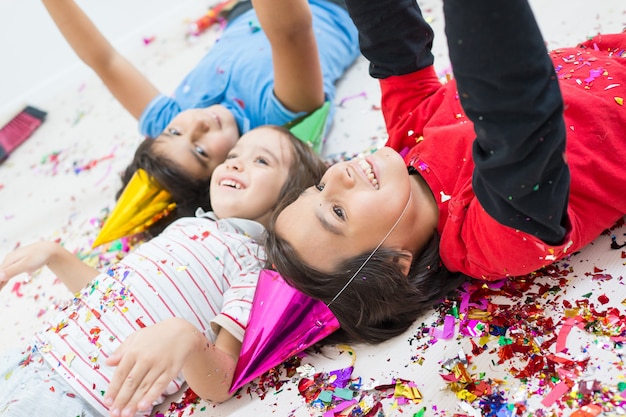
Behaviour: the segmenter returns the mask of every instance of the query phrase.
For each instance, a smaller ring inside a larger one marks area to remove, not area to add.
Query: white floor
[[[520,318],[504,339],[493,336],[482,339],[456,334],[451,338],[427,337],[425,329],[439,326],[440,313],[428,314],[403,336],[377,347],[360,346],[329,348],[322,354],[305,356],[301,362],[313,364],[320,373],[348,367],[354,360],[353,378],[362,378],[362,386],[354,388],[358,398],[370,403],[384,397],[382,410],[386,416],[412,415],[452,416],[455,412],[470,415],[490,415],[486,403],[495,397],[483,395],[476,401],[453,392],[454,385],[443,380],[451,373],[443,366],[462,352],[472,358],[467,369],[473,380],[498,389],[509,410],[497,415],[511,415],[525,403],[527,410],[520,415],[571,415],[585,401],[604,406],[606,416],[626,413],[614,406],[621,402],[618,392],[626,378],[619,340],[608,336],[625,335],[624,251],[610,249],[611,240],[607,234],[557,268],[560,273],[535,279],[549,291],[538,285],[519,294],[488,298],[493,308],[496,303],[510,305],[510,311],[494,314],[495,319],[511,319],[514,310]],[[126,165],[140,139],[135,122],[112,98],[95,77],[73,56],[37,1],[27,0],[0,3],[0,50],[3,64],[0,70],[0,124],[4,123],[29,103],[49,112],[45,124],[0,167],[0,258],[19,245],[42,239],[58,240],[96,267],[113,262],[120,250],[92,251],[88,244],[97,234],[97,223],[112,205],[119,182],[117,173]],[[116,45],[164,91],[171,91],[190,67],[209,49],[218,34],[215,30],[191,41],[185,38],[188,22],[200,16],[211,1],[113,0],[104,3],[79,1]],[[385,142],[385,132],[378,106],[379,95],[376,83],[367,76],[367,63],[361,58],[341,82],[336,99],[342,103],[323,152],[333,161],[373,149]],[[41,327],[70,294],[45,270],[31,277],[19,277],[0,293],[0,351],[27,343],[32,332]],[[626,7],[622,0],[535,0],[533,4],[548,47],[570,46],[598,32],[620,32],[626,25]],[[277,389],[266,387],[214,407],[202,402],[187,405],[183,415],[220,416],[278,415],[321,416],[323,411],[308,404],[297,390],[303,377],[297,373]],[[565,316],[579,317],[589,326],[575,326],[566,341],[567,351],[558,355],[566,359],[523,380],[514,377],[529,361],[553,359],[555,345],[539,346],[553,335],[566,336]],[[442,74],[448,71],[440,0],[426,0],[422,8],[439,35],[435,44],[437,68]],[[413,382],[423,397],[421,404],[396,404],[387,391],[367,389],[373,386],[392,383],[394,377]],[[535,343],[533,350],[499,362],[498,352],[517,335]],[[578,384],[597,380],[603,393],[585,394]],[[562,396],[550,397],[560,380],[569,383]],[[619,244],[626,240],[626,226],[613,231]],[[472,341],[487,348],[485,353],[472,354]],[[177,416],[181,411],[167,412],[168,403],[160,407],[163,414]],[[596,310],[580,308],[587,300]],[[533,305],[539,310],[521,317]]]

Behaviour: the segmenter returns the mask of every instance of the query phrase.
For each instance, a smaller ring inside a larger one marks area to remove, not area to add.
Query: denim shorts
[[[66,417],[102,417],[99,413],[78,395],[74,394],[70,387],[56,371],[46,362],[38,351],[17,349],[0,355],[0,417],[31,417],[35,416]]]

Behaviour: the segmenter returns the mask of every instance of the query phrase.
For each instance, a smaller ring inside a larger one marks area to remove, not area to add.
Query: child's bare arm
[[[323,79],[316,40],[314,35],[312,23],[312,14],[307,0],[252,0],[253,4],[261,25],[272,46],[272,53],[275,83],[274,90],[277,98],[289,109],[293,111],[313,111],[323,104],[324,100]]]
[[[192,390],[202,398],[215,402],[222,402],[231,397],[229,391],[241,347],[241,343],[226,331],[221,330],[214,345],[190,323],[181,318],[172,318],[142,329],[130,336],[107,361],[107,365],[117,367],[106,394],[105,401],[109,406],[112,416],[133,416],[136,411],[150,409],[153,403],[163,392],[167,386],[181,371]]]
[[[145,76],[125,58],[117,52],[80,8],[73,0],[42,0],[50,15],[68,43],[83,62],[93,69],[122,106],[138,119],[147,105],[159,92]]]
[[[52,242],[43,241],[22,247],[8,254],[4,259],[0,265],[0,289],[12,278],[21,273],[32,273],[45,266],[46,266],[66,285],[68,289],[74,293],[78,292],[89,282],[98,275],[98,271],[90,267],[60,245]]]
[[[218,335],[214,345],[210,344],[206,339],[199,342],[204,344],[203,351],[196,351],[193,355],[198,357],[190,356],[183,371],[186,379],[193,391],[201,397],[216,402],[222,402],[227,400],[232,396],[229,391],[241,349],[242,343],[226,330],[221,330]],[[199,364],[202,366],[195,366]]]

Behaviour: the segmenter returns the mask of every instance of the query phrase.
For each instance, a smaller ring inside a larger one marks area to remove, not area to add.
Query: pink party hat
[[[245,332],[240,355],[234,375],[230,392],[232,393],[248,382],[326,337],[339,328],[339,323],[328,307],[321,301],[311,298],[292,287],[275,271],[263,270],[260,274],[251,310],[249,322]]]

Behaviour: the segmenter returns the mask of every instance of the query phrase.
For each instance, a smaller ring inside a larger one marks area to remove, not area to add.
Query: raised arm
[[[120,104],[136,118],[140,117],[144,109],[159,92],[145,76],[125,58],[116,51],[77,4],[72,0],[42,0],[50,15],[68,43],[83,62],[94,70]]]
[[[21,273],[32,273],[46,265],[65,285],[68,289],[74,293],[78,292],[89,282],[98,275],[98,271],[90,267],[60,245],[52,242],[43,241],[22,247],[8,254],[0,265],[0,289],[2,289],[10,279]]]
[[[425,20],[418,5],[415,0],[383,0],[375,1],[353,0],[345,0],[350,16],[359,30],[359,43],[362,54],[370,61],[370,75],[375,78],[386,78],[393,75],[405,75],[428,67],[433,64],[434,58],[431,52],[433,37],[433,30]]]
[[[307,0],[251,0],[262,27],[272,46],[272,53],[275,83],[274,90],[277,98],[289,109],[293,111],[313,111],[324,103],[324,93],[323,80],[317,45],[313,30],[312,19],[312,14]]]
[[[447,39],[461,104],[468,117],[473,121],[476,134],[473,150],[475,166],[473,188],[483,208],[500,223],[536,236],[546,242],[554,244],[560,243],[564,236],[570,176],[564,156],[566,140],[566,131],[563,116],[564,105],[554,67],[530,6],[526,0],[444,0],[444,9]]]

